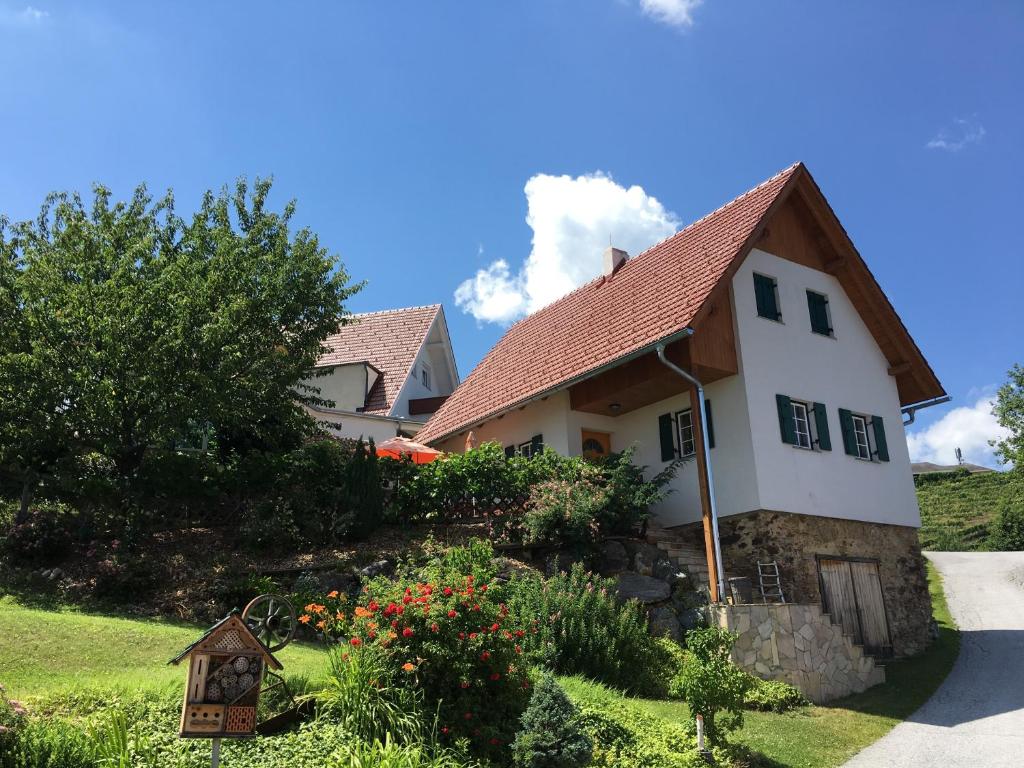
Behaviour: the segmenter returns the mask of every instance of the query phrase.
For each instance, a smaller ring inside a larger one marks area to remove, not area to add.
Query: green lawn
[[[76,689],[91,688],[136,690],[155,689],[184,684],[185,671],[182,667],[168,666],[166,662],[200,635],[205,628],[152,620],[141,620],[82,613],[69,609],[47,610],[21,605],[10,597],[0,597],[0,681],[14,698],[34,698]],[[326,655],[317,647],[292,644],[276,654],[284,666],[287,675],[318,679],[326,670]]]
[[[1015,498],[1018,504],[1024,504],[1024,472],[1013,471],[968,475],[957,473],[946,473],[940,476],[925,476],[917,480],[917,493],[922,519],[920,534],[922,548],[927,550],[968,551],[983,549],[988,536],[989,525],[1003,504]]]
[[[829,768],[840,765],[861,749],[877,740],[926,701],[950,671],[959,651],[959,636],[947,607],[938,573],[929,564],[929,583],[934,614],[940,628],[940,637],[929,650],[915,658],[886,665],[887,682],[863,693],[834,702],[829,706],[814,706],[783,714],[746,712],[744,726],[732,739],[767,758],[764,764],[776,768]],[[657,716],[676,722],[688,721],[691,714],[683,702],[639,699],[635,702]],[[581,694],[580,687],[588,684],[575,680],[566,680],[566,688]],[[605,692],[585,691],[586,695],[610,695]]]

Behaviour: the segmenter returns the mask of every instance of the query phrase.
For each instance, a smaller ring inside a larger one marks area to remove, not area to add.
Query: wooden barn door
[[[876,561],[820,557],[818,562],[825,608],[855,642],[862,645],[866,653],[878,656],[890,656],[892,649],[879,575]]]

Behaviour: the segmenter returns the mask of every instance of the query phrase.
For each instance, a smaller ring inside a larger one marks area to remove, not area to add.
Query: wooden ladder
[[[766,562],[757,561],[759,580],[759,584],[763,602],[766,603],[772,602],[785,603],[777,561],[773,561]]]

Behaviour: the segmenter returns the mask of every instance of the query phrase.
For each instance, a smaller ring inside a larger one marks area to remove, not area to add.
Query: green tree
[[[322,343],[344,317],[344,301],[362,286],[350,284],[347,272],[307,228],[291,233],[294,201],[277,214],[266,207],[271,182],[258,179],[251,189],[242,179],[230,190],[206,194],[197,213],[187,221],[175,213],[172,192],[155,202],[141,185],[128,201],[114,202],[108,189],[97,185],[90,208],[75,194],[50,194],[37,219],[7,227],[11,236],[0,240],[3,269],[0,310],[18,320],[14,334],[3,330],[0,370],[14,363],[12,380],[0,385],[0,413],[19,413],[30,407],[19,401],[16,383],[39,376],[39,391],[29,399],[37,418],[20,420],[20,430],[42,446],[95,451],[110,458],[127,488],[151,446],[172,444],[202,425],[211,425],[222,452],[293,445],[315,425],[300,404],[321,402],[318,391],[301,383],[313,378]],[[7,469],[25,476],[45,470],[42,450],[27,460],[11,454],[11,435],[4,431],[0,455]]]
[[[545,673],[541,677],[521,718],[521,728],[511,746],[515,768],[577,768],[589,764],[592,755],[593,745],[589,737],[583,732],[579,720],[579,712],[552,675]]]
[[[1005,439],[989,441],[995,448],[995,454],[1001,463],[1011,463],[1018,469],[1024,467],[1024,367],[1016,363],[1008,373],[1008,380],[998,391],[993,410],[999,424],[1010,432]]]
[[[671,687],[679,691],[694,715],[699,714],[703,716],[708,742],[714,744],[724,743],[728,732],[742,725],[744,699],[752,684],[750,676],[731,662],[731,652],[738,635],[715,627],[692,630],[686,634],[687,655],[680,673]]]

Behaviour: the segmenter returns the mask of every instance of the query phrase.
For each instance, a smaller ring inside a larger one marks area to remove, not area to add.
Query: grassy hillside
[[[924,549],[944,551],[971,551],[984,549],[990,523],[1005,502],[1015,498],[1018,504],[1024,504],[1024,472],[1015,471],[968,475],[955,472],[922,476],[917,479],[917,493],[922,516],[921,543]]]
[[[82,613],[74,610],[43,610],[19,604],[10,597],[0,598],[0,681],[15,698],[29,698],[89,687],[130,690],[156,690],[184,685],[185,669],[168,665],[167,661],[203,633],[205,628],[150,620],[141,620]],[[326,655],[320,648],[295,643],[276,654],[289,675],[319,679],[326,671]]]

